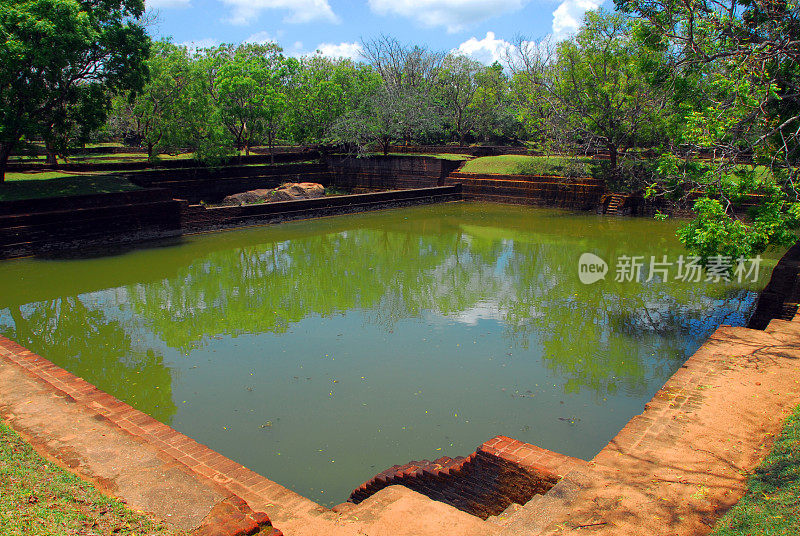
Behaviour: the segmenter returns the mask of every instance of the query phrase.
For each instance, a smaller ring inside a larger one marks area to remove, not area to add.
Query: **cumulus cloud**
[[[396,15],[412,19],[425,27],[445,27],[449,33],[457,32],[470,25],[482,22],[492,17],[515,11],[522,8],[529,0],[369,0],[369,4],[372,11],[380,15]]]
[[[243,41],[246,43],[254,43],[258,44],[275,43],[278,41],[265,31],[260,31],[251,35]]]
[[[595,10],[600,7],[600,2],[593,0],[564,0],[553,13],[552,35],[557,42],[566,39],[576,32],[582,23],[584,14],[588,11]]]
[[[190,3],[190,0],[146,0],[145,4],[147,9],[161,9],[180,8],[189,7]]]
[[[512,44],[505,40],[496,38],[494,32],[487,32],[486,36],[482,39],[478,40],[476,37],[472,37],[458,46],[453,52],[464,55],[487,65],[491,65],[496,61],[501,61],[512,46]]]
[[[232,12],[228,22],[239,25],[245,25],[259,16],[262,11],[269,10],[282,10],[288,12],[283,22],[294,23],[304,23],[318,21],[323,21],[335,23],[340,21],[333,11],[328,0],[221,0],[226,4],[232,7]]]
[[[356,61],[361,59],[363,50],[361,45],[356,42],[343,42],[338,44],[328,43],[323,43],[316,47],[317,52],[324,56],[335,58],[347,58]]]

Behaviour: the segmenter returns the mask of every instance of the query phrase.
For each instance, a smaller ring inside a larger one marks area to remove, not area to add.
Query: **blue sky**
[[[155,37],[171,37],[175,43],[201,46],[248,41],[274,41],[279,43],[289,55],[301,55],[320,51],[325,55],[359,58],[359,41],[383,34],[394,36],[403,42],[424,44],[435,50],[458,50],[485,63],[491,63],[517,34],[535,40],[548,34],[560,40],[575,31],[585,11],[597,8],[604,0],[365,0],[349,2],[333,0],[146,0],[148,8],[158,12],[158,22],[149,30]]]

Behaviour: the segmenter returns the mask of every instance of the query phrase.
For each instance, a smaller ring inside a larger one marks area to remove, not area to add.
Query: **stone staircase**
[[[394,466],[376,475],[352,492],[349,502],[358,504],[386,487],[400,485],[483,519],[500,516],[514,504],[522,505],[528,503],[532,497],[546,493],[558,483],[562,475],[578,467],[584,467],[586,462],[555,453],[502,436],[498,436],[480,446],[475,452],[466,457],[443,457],[433,461],[422,460]]]
[[[626,196],[619,194],[611,194],[609,197],[608,203],[605,205],[603,213],[607,215],[621,215],[621,210],[624,204]]]

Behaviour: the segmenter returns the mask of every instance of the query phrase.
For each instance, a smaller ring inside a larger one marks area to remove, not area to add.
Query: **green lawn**
[[[6,173],[5,183],[0,184],[0,201],[8,201],[101,193],[112,193],[136,190],[140,188],[121,177],[113,175],[76,175],[60,172],[28,173],[15,173]]]
[[[591,159],[582,157],[538,156],[516,155],[501,155],[475,158],[466,162],[460,171],[468,173],[538,175],[571,176],[591,176]]]
[[[135,536],[178,534],[142,515],[134,512],[118,501],[104,496],[88,483],[40,457],[26,441],[0,421],[0,533],[4,536],[60,536],[73,534]]]
[[[783,432],[777,439],[770,454],[748,480],[746,494],[717,524],[712,536],[794,536],[800,534],[800,406],[786,422]]]
[[[390,156],[411,156],[432,157],[441,159],[446,160],[467,160],[471,158],[471,156],[462,154],[448,153],[393,153],[391,152],[387,154]],[[372,154],[383,156],[383,153],[374,153]]]

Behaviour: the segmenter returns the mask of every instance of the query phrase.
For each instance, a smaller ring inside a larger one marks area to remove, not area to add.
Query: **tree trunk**
[[[5,183],[5,173],[7,165],[8,160],[12,150],[15,144],[14,142],[0,142],[0,183]]]
[[[51,143],[45,140],[46,164],[53,167],[57,166],[57,159],[55,151],[52,147]]]
[[[269,147],[270,159],[271,164],[275,164],[274,153],[274,137],[271,133],[268,136],[268,143]]]
[[[389,148],[391,141],[390,139],[384,139],[382,142],[384,156],[388,155]]]
[[[610,163],[612,171],[616,172],[618,164],[618,150],[616,146],[607,145],[609,152]]]
[[[154,156],[153,153],[154,145],[152,142],[148,142],[147,147],[148,160],[153,160]]]

